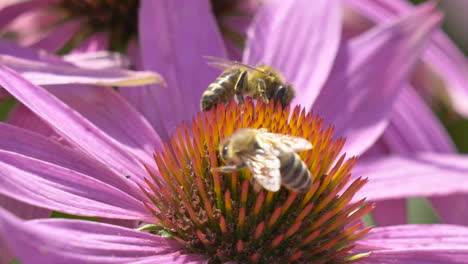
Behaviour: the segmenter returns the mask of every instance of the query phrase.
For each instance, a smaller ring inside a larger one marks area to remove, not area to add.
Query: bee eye
[[[227,146],[224,146],[222,150],[222,158],[225,159],[223,158],[227,156],[228,148]]]

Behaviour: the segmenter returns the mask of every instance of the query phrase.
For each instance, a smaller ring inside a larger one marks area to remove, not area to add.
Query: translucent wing
[[[261,69],[238,61],[229,60],[227,59],[210,56],[204,56],[205,59],[212,60],[206,63],[215,68],[221,69],[223,70],[228,69],[235,66],[239,66],[247,68],[254,71],[258,71],[263,73],[268,74],[268,73]]]
[[[312,143],[305,139],[300,137],[297,137],[285,134],[267,133],[262,133],[261,136],[263,140],[267,141],[270,145],[280,149],[286,148],[295,152],[298,152],[308,150],[313,148]]]
[[[255,153],[246,155],[244,158],[246,164],[256,182],[260,184],[264,188],[269,191],[275,192],[279,190],[281,186],[280,164],[280,160],[275,156],[265,152],[261,153],[257,152]]]

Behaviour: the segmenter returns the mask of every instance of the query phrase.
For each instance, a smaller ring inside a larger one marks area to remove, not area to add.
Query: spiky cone
[[[255,106],[251,100],[247,100],[243,112],[233,100],[228,106],[220,105],[208,112],[199,113],[189,126],[184,124],[177,130],[170,143],[165,145],[165,151],[154,156],[160,172],[149,171],[151,177],[146,180],[150,191],[144,191],[154,203],[145,205],[154,215],[156,224],[172,237],[183,244],[188,252],[210,255],[210,263],[220,263],[231,261],[242,263],[346,263],[358,261],[364,255],[352,256],[353,242],[364,237],[371,229],[364,228],[360,218],[373,209],[373,204],[365,204],[363,200],[354,204],[349,203],[354,194],[366,183],[366,179],[358,178],[350,183],[350,172],[358,158],[338,157],[345,141],[341,139],[333,140],[333,127],[323,127],[323,121],[311,113],[307,113],[299,107],[283,109],[278,105],[258,102]],[[281,188],[279,192],[255,191],[250,181],[251,175],[246,169],[233,173],[211,172],[211,168],[223,165],[217,151],[220,140],[237,130],[244,127],[257,128],[267,128],[270,132],[294,135],[308,139],[313,145],[313,149],[300,153],[300,157],[304,160],[314,177],[311,189],[307,192],[300,193]]]

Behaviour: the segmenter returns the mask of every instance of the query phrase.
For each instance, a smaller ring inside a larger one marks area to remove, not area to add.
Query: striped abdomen
[[[238,69],[232,69],[224,71],[213,83],[211,83],[208,87],[206,91],[202,95],[200,104],[201,106],[201,110],[204,111],[209,110],[216,105],[222,102],[226,102],[233,98],[234,94],[234,88],[242,70]]]
[[[279,157],[281,162],[280,169],[282,185],[283,184],[290,189],[301,192],[309,190],[312,184],[312,176],[306,165],[302,160],[298,154],[294,152],[285,152]]]

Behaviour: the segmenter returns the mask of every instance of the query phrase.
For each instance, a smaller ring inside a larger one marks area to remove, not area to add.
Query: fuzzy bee
[[[218,78],[212,83],[208,87],[201,97],[200,106],[202,111],[206,111],[222,102],[226,103],[235,97],[240,104],[244,104],[244,95],[248,95],[255,99],[261,99],[267,104],[271,99],[280,102],[283,107],[289,105],[295,95],[295,91],[291,84],[285,83],[280,73],[268,66],[264,65],[252,66],[235,61],[227,60],[219,58],[206,56],[205,58],[212,60],[207,64],[224,70]]]
[[[247,167],[252,174],[254,183],[257,190],[259,185],[269,191],[275,192],[279,190],[282,184],[286,187],[291,190],[300,192],[309,190],[312,184],[312,176],[306,165],[296,152],[304,151],[312,148],[312,144],[306,139],[283,134],[269,133],[264,129],[257,129],[246,128],[238,130],[222,141],[219,147],[219,152],[222,159],[226,162],[227,166],[213,168],[214,171],[231,172],[242,168]]]

